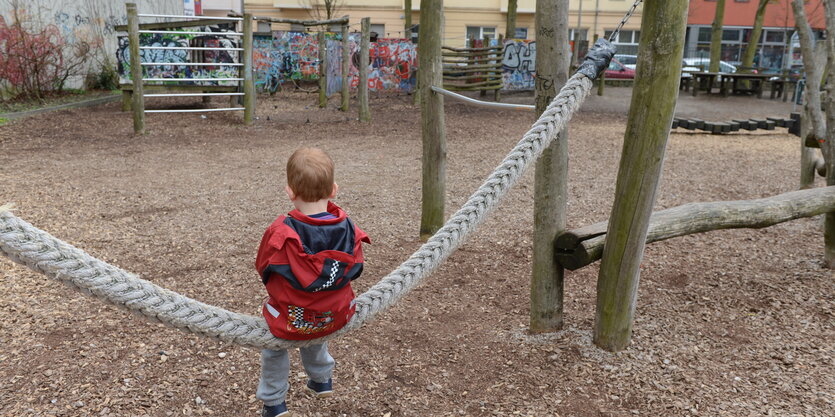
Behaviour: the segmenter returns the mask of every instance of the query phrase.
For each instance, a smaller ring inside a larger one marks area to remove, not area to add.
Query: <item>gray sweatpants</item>
[[[284,402],[289,386],[288,380],[290,367],[289,354],[287,350],[270,350],[266,349],[262,351],[261,364],[261,378],[255,396],[267,406],[277,405]],[[299,348],[302,364],[309,379],[321,383],[327,382],[332,376],[335,361],[329,354],[327,348],[327,342]]]

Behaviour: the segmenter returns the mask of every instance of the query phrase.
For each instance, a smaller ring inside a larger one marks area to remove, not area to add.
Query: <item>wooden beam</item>
[[[368,68],[370,60],[369,56],[370,48],[370,18],[366,17],[361,20],[361,28],[362,30],[360,46],[359,71],[358,100],[359,98],[359,120],[365,122],[369,122],[371,117],[369,108],[368,85]]]
[[[645,243],[651,243],[682,236],[718,230],[742,228],[762,228],[793,220],[835,212],[835,185],[791,192],[761,199],[717,202],[696,202],[652,213]],[[562,233],[555,242],[558,261],[567,269],[576,270],[600,259],[603,252],[609,222],[601,222]]]
[[[244,34],[243,37],[243,76],[244,80],[243,84],[244,96],[243,100],[244,104],[244,123],[249,126],[252,122],[254,117],[256,96],[254,75],[253,66],[253,16],[246,12],[243,17],[242,29]]]
[[[563,327],[564,270],[556,261],[553,243],[556,236],[566,229],[566,219],[568,192],[568,130],[566,127],[542,154],[535,164],[533,250],[530,295],[530,309],[529,328],[532,333],[553,332]],[[537,37],[535,99],[537,118],[541,115],[568,79],[568,69],[570,61],[568,16],[570,2],[558,0],[536,0],[535,31]]]
[[[349,110],[350,92],[350,66],[351,68],[350,56],[349,26],[345,24],[342,27],[342,64],[341,62],[342,78],[341,103],[340,110],[346,112]]]
[[[444,225],[445,193],[446,143],[444,120],[444,97],[431,91],[431,86],[442,87],[441,41],[443,26],[443,0],[422,0],[420,4],[419,49],[418,81],[421,109],[422,155],[422,186],[420,236],[422,240],[428,239]]]
[[[318,100],[318,105],[321,109],[327,106],[327,73],[328,69],[327,56],[327,42],[324,30],[323,31],[318,32],[318,49],[319,71],[319,76],[318,85],[319,89]]]
[[[618,351],[626,348],[630,343],[639,281],[640,267],[650,219],[661,174],[662,162],[678,95],[688,7],[688,0],[657,0],[644,2],[639,43],[646,46],[639,51],[636,75],[624,143],[618,174],[612,213],[608,231],[609,240],[605,246],[597,284],[597,301],[594,334],[594,343],[605,350]]]
[[[255,20],[272,23],[294,24],[306,26],[320,26],[336,24],[344,25],[349,24],[349,17],[345,16],[338,18],[323,20],[304,20],[281,18],[263,17],[255,17]]]
[[[143,85],[143,70],[141,65],[138,16],[137,7],[135,3],[126,3],[128,26],[129,60],[131,79],[133,84],[132,89],[132,107],[134,131],[137,135],[144,133],[145,129],[144,110],[145,112]]]
[[[158,30],[193,27],[227,24],[234,24],[235,21],[215,19],[208,18],[197,20],[160,22],[146,23],[141,23],[137,26],[139,30]],[[121,32],[128,32],[128,25],[114,25],[114,31]],[[218,32],[218,35],[222,35],[224,32]]]

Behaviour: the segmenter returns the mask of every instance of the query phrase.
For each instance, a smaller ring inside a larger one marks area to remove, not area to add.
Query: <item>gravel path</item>
[[[534,336],[526,333],[532,228],[533,178],[529,172],[496,212],[440,270],[393,308],[365,327],[331,344],[337,363],[334,398],[319,401],[302,393],[304,378],[295,353],[288,406],[301,416],[764,416],[834,416],[835,372],[833,365],[835,275],[822,267],[822,219],[804,219],[760,230],[735,230],[688,236],[648,245],[644,259],[632,347],[615,355],[598,350],[591,344],[597,264],[566,275],[566,327],[560,333]],[[362,124],[335,109],[316,109],[314,94],[284,93],[258,97],[259,121],[247,128],[235,114],[148,115],[149,135],[133,137],[130,116],[116,104],[59,112],[16,121],[0,128],[0,202],[15,202],[20,217],[100,258],[188,296],[237,311],[257,314],[265,293],[252,265],[262,231],[275,217],[291,207],[282,192],[285,160],[298,145],[323,146],[336,161],[340,203],[370,235],[366,272],[355,289],[363,291],[419,247],[420,151],[419,112],[408,97],[372,97],[372,123]],[[83,295],[2,258],[0,262],[0,416],[256,416],[261,405],[254,398],[259,366],[259,352],[189,335],[145,320]],[[657,204],[658,210],[690,202],[760,198],[797,189],[800,141],[779,127],[776,131],[715,135],[676,132],[670,137]],[[610,87],[605,98],[592,96],[570,126],[570,227],[606,220],[611,207],[630,90]],[[459,207],[531,125],[531,115],[474,108],[446,102],[448,145],[448,215]],[[712,120],[789,115],[791,104],[747,97],[716,98],[682,95],[677,114]],[[509,95],[508,102],[531,100],[521,95]],[[193,104],[185,99],[160,104]]]

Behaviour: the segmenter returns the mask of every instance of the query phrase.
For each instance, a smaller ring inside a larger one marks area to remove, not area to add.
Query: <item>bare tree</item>
[[[723,30],[723,25],[725,5],[725,0],[718,0],[716,4],[716,8],[714,20],[712,24],[711,35],[710,57],[709,72],[719,72],[720,68],[721,50],[721,45]]]
[[[335,17],[339,9],[344,5],[344,0],[299,0],[299,4],[306,9],[311,17],[316,20],[329,20]]]
[[[765,12],[768,5],[774,1],[772,0],[759,0],[759,2],[755,16],[754,25],[748,45],[745,50],[742,58],[741,65],[744,68],[752,68],[756,52],[759,46],[759,39],[762,33]]]
[[[827,140],[820,144],[825,163],[827,187],[835,185],[835,139],[835,92],[835,46],[835,36],[832,32],[835,28],[835,5],[829,1],[825,1],[826,25],[829,32],[825,42],[827,52],[828,66],[829,70],[827,76],[825,106],[826,110]],[[835,268],[835,212],[826,213],[824,229],[825,251],[825,264],[831,269]]]

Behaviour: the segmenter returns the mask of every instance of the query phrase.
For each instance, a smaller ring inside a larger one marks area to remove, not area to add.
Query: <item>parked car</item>
[[[633,70],[636,68],[637,60],[637,55],[616,54],[613,58],[617,60],[626,67]]]
[[[612,59],[608,67],[605,71],[605,77],[608,79],[633,79],[635,76],[635,70],[628,68],[616,59]]]
[[[684,62],[687,66],[692,67],[697,67],[702,70],[706,71],[710,65],[710,58],[702,57],[698,57],[696,58],[684,58]],[[737,67],[729,63],[724,61],[720,61],[720,72],[730,73],[734,73],[737,71]]]

